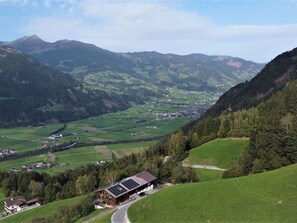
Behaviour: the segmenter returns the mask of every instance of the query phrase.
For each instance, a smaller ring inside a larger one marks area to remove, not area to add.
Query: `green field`
[[[221,178],[223,174],[223,172],[221,171],[212,170],[204,169],[195,169],[197,176],[197,177],[200,183],[201,182],[215,180],[221,179]]]
[[[248,142],[248,140],[244,138],[234,139],[216,139],[191,150],[189,153],[189,157],[184,161],[191,164],[212,165],[222,168],[229,168],[233,166],[241,155],[244,149]]]
[[[157,141],[145,141],[143,142],[130,143],[122,144],[114,144],[106,146],[94,146],[75,148],[68,150],[60,152],[53,153],[57,158],[57,162],[64,163],[68,163],[68,166],[56,167],[49,169],[41,169],[37,171],[43,171],[52,174],[60,173],[68,169],[72,169],[78,167],[82,165],[91,164],[96,164],[97,161],[112,161],[112,151],[119,157],[130,154],[133,152],[135,153],[140,152],[146,149]],[[46,157],[45,155],[37,155],[39,156],[34,156],[4,161],[0,162],[0,170],[7,170],[13,168],[21,169],[22,165],[43,162]]]
[[[81,197],[76,197],[68,199],[56,201],[45,205],[43,205],[34,209],[19,213],[7,218],[0,220],[0,222],[11,223],[17,223],[15,222],[22,223],[29,223],[31,222],[33,218],[40,217],[49,216],[55,213],[58,207],[61,206],[68,205],[72,205],[80,202],[81,200],[84,196],[79,196]]]
[[[236,178],[198,183],[192,183],[174,186],[163,190],[153,195],[134,204],[130,207],[128,212],[129,218],[132,223],[158,222],[166,223],[199,222],[296,222],[297,216],[297,165],[292,165],[287,167],[269,172]]]

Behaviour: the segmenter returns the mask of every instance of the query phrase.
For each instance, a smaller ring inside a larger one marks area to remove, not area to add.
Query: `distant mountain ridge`
[[[32,57],[21,53],[13,48],[0,46],[0,125],[1,127],[40,123],[45,122],[63,122],[78,119],[127,108],[130,106],[130,102],[139,103],[143,103],[139,96],[131,97],[123,94],[119,95],[98,90],[87,89],[78,81],[72,78],[70,75],[62,73],[46,66],[42,65]]]
[[[226,56],[209,56],[201,54],[194,54],[183,56],[172,54],[163,54],[156,52],[122,53],[116,53],[102,49],[94,45],[71,40],[60,40],[53,43],[45,42],[35,35],[31,36],[25,37],[9,42],[3,43],[19,50],[24,53],[32,55],[39,61],[44,64],[59,70],[70,74],[75,78],[90,84],[99,83],[103,87],[107,85],[113,85],[115,89],[121,92],[126,92],[129,90],[121,84],[115,83],[115,80],[124,80],[128,83],[132,83],[147,90],[156,87],[174,87],[182,89],[198,91],[204,90],[217,91],[225,91],[236,84],[250,79],[261,70],[264,64],[259,64],[238,58]]]
[[[240,109],[249,108],[256,105],[265,100],[269,98],[275,93],[281,90],[287,86],[292,81],[297,79],[297,48],[283,53],[279,55],[264,67],[262,71],[257,74],[252,80],[237,85],[232,88],[221,96],[215,105],[210,108],[205,114],[205,116],[210,115],[215,116],[227,111],[235,111]]]

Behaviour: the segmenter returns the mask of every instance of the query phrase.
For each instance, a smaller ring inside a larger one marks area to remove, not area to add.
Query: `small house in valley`
[[[4,208],[6,213],[8,213],[8,214],[17,212],[31,207],[32,206],[40,205],[38,201],[38,199],[33,199],[28,201],[22,196],[16,196],[5,200],[4,203]]]
[[[119,182],[99,191],[99,200],[101,204],[105,205],[109,205],[113,206],[121,203],[129,199],[129,197],[133,194],[137,193],[139,194],[146,191],[151,189],[154,188],[155,184],[156,184],[157,178],[148,172],[146,171],[145,171],[124,179]]]

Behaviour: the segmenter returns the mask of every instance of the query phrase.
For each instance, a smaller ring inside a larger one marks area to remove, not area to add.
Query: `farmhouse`
[[[28,201],[22,196],[16,196],[14,197],[13,197],[4,201],[4,208],[7,214],[8,213],[12,213],[20,211],[26,209],[31,206],[35,205],[39,205],[37,206],[41,205],[39,204],[37,199],[35,199]]]
[[[144,171],[133,176],[126,178],[119,182],[104,189],[100,190],[99,191],[99,200],[101,204],[105,205],[109,205],[113,206],[121,203],[129,199],[130,196],[135,193],[141,193],[153,188],[156,183],[157,178],[148,172]]]

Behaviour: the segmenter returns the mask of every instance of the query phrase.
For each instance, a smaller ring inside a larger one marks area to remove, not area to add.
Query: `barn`
[[[129,198],[132,194],[144,192],[148,190],[153,188],[156,184],[157,178],[148,172],[146,171],[145,171],[124,179],[119,182],[99,191],[99,200],[101,204],[105,205],[109,205],[113,206],[121,203],[129,199]]]

